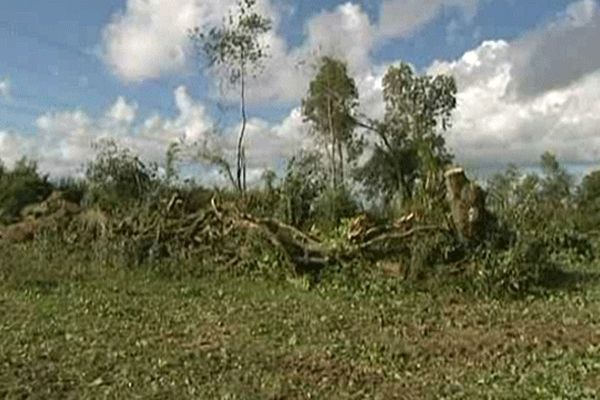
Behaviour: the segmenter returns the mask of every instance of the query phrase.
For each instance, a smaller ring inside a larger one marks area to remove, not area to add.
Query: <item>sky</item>
[[[530,168],[545,150],[553,151],[563,163],[579,170],[595,169],[600,161],[600,2],[589,0],[257,0],[260,11],[273,20],[273,30],[259,39],[270,47],[264,72],[249,84],[250,122],[247,141],[250,178],[258,178],[265,168],[276,168],[297,151],[314,145],[299,110],[318,57],[328,55],[344,59],[359,88],[361,113],[373,118],[381,117],[384,109],[380,81],[389,67],[402,61],[410,63],[420,74],[452,74],[458,82],[458,107],[446,139],[458,162],[475,172],[500,170],[511,163]],[[235,0],[52,0],[1,0],[0,11],[0,159],[9,166],[24,155],[37,160],[41,170],[55,177],[81,174],[84,164],[94,157],[93,144],[108,137],[140,154],[146,160],[161,162],[170,142],[201,143],[232,158],[238,127],[236,97],[208,70],[192,49],[187,31],[196,26],[203,28],[218,25],[235,4]],[[216,171],[203,170],[207,181],[219,180]]]

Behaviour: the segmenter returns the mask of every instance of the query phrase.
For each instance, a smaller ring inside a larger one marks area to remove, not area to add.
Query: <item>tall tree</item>
[[[452,158],[445,145],[445,141],[439,130],[446,131],[450,126],[451,115],[456,106],[456,84],[452,77],[443,75],[435,76],[417,76],[409,65],[404,63],[390,67],[383,80],[385,107],[385,120],[371,122],[371,131],[376,134],[372,156],[357,174],[372,196],[381,195],[387,202],[399,194],[404,202],[412,197],[415,184],[419,179],[426,186],[432,178],[442,167],[450,162]]]
[[[541,157],[540,162],[541,169],[544,174],[544,178],[542,182],[542,196],[547,200],[556,203],[562,203],[570,199],[574,179],[559,162],[555,154],[546,151]]]
[[[355,120],[353,116],[358,103],[358,92],[355,82],[348,74],[347,68],[345,63],[330,57],[324,57],[320,60],[320,64],[317,74],[311,83],[306,97],[302,102],[302,110],[305,120],[311,123],[317,136],[326,147],[330,166],[332,188],[337,189],[343,184],[345,177],[345,167],[347,163],[355,161],[361,150],[360,141],[354,136]]]
[[[577,195],[577,215],[580,226],[586,231],[598,230],[600,226],[600,170],[597,170],[590,173],[584,177],[579,187]]]
[[[240,108],[241,126],[238,138],[236,158],[236,182],[238,190],[242,192],[246,191],[246,179],[245,136],[247,125],[247,86],[248,78],[256,75],[264,69],[263,61],[268,57],[267,46],[260,41],[260,37],[272,30],[272,24],[270,19],[260,14],[256,9],[256,0],[239,0],[236,13],[230,13],[221,26],[209,28],[206,32],[199,27],[194,28],[191,33],[191,37],[199,50],[206,55],[210,66],[220,69],[226,77],[229,83],[240,88]]]

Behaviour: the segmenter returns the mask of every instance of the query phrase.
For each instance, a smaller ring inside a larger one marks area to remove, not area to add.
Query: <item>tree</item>
[[[384,94],[386,109],[383,121],[373,121],[369,129],[376,134],[372,156],[356,175],[372,196],[379,195],[387,202],[397,195],[401,196],[402,202],[412,198],[416,181],[421,181],[427,189],[436,177],[436,183],[442,183],[437,173],[451,161],[452,157],[445,145],[445,141],[439,131],[446,131],[450,126],[452,113],[456,106],[456,84],[452,77],[443,75],[435,76],[417,76],[409,65],[403,63],[396,67],[390,67],[383,80]]]
[[[355,121],[353,117],[358,103],[358,92],[355,82],[348,74],[346,65],[341,61],[328,57],[323,57],[317,74],[310,84],[307,96],[302,102],[302,110],[305,120],[311,123],[317,136],[326,147],[330,168],[332,189],[336,189],[345,182],[345,164],[356,160],[361,150],[361,143],[354,135]]]
[[[0,201],[0,223],[11,223],[17,220],[21,211],[28,205],[42,201],[48,197],[52,191],[53,187],[49,181],[47,176],[42,176],[38,171],[37,163],[22,157],[11,170],[0,168]]]
[[[238,138],[236,158],[236,184],[239,191],[243,193],[246,189],[246,165],[244,141],[247,124],[247,81],[249,77],[257,75],[263,68],[263,60],[268,57],[266,46],[260,42],[260,36],[270,31],[272,27],[271,20],[261,15],[255,9],[257,0],[239,0],[236,14],[229,14],[220,27],[213,27],[204,32],[199,26],[193,29],[190,36],[200,51],[206,55],[210,66],[221,70],[225,75],[229,83],[235,86],[239,86],[240,96],[241,129]]]
[[[541,156],[540,163],[541,169],[544,174],[544,178],[542,182],[542,195],[544,199],[554,203],[562,203],[570,199],[573,183],[573,177],[562,167],[553,153],[546,152]]]
[[[600,210],[600,170],[597,170],[590,173],[584,177],[580,185],[578,193],[578,203],[583,205],[585,204],[594,203],[598,205]]]
[[[587,231],[597,230],[600,225],[600,170],[592,172],[584,177],[579,187],[577,195],[577,215],[580,227]]]
[[[282,192],[285,202],[285,209],[286,221],[293,226],[298,227],[303,227],[310,219],[313,212],[312,208],[315,201],[324,191],[325,180],[320,155],[314,152],[305,152],[301,151],[289,160],[282,186]]]
[[[156,165],[147,166],[138,157],[126,148],[120,148],[113,140],[102,140],[94,145],[97,152],[95,159],[86,166],[86,177],[90,186],[89,201],[97,203],[104,208],[113,210],[125,206],[129,206],[147,200],[147,196],[156,189],[158,182]]]

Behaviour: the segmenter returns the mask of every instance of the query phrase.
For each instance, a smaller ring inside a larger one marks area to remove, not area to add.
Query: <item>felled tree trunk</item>
[[[485,207],[486,194],[484,190],[477,184],[468,180],[463,168],[455,168],[448,170],[445,174],[448,199],[451,209],[453,222],[460,238],[470,243],[482,241],[484,237],[489,215]]]

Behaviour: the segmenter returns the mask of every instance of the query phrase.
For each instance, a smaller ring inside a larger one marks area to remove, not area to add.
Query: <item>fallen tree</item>
[[[102,239],[108,241],[126,241],[130,247],[139,247],[140,258],[144,258],[151,252],[169,256],[182,251],[190,255],[209,256],[229,265],[243,260],[244,241],[249,234],[258,238],[267,246],[283,255],[285,262],[299,270],[324,268],[328,264],[362,258],[374,261],[409,253],[415,239],[429,238],[435,233],[459,238],[468,241],[477,241],[482,236],[488,214],[485,208],[485,196],[482,189],[467,180],[463,169],[457,168],[446,172],[448,196],[455,232],[451,227],[429,223],[411,213],[389,224],[374,223],[365,215],[360,215],[350,221],[344,238],[334,241],[308,233],[274,218],[261,218],[239,211],[235,201],[221,203],[215,195],[208,205],[190,215],[182,205],[183,200],[176,194],[154,204],[120,214],[109,215],[98,210],[86,210],[63,201],[59,194],[54,194],[45,202],[28,210],[22,222],[0,230],[0,240],[16,242],[32,240],[42,232],[51,231],[57,232],[72,241],[86,241]]]

